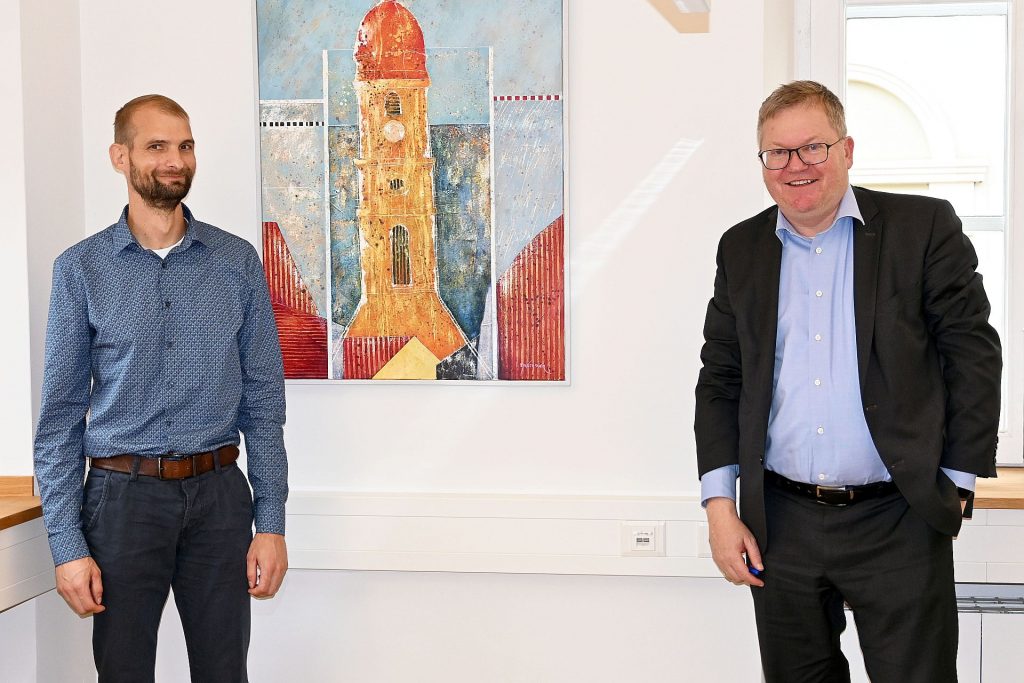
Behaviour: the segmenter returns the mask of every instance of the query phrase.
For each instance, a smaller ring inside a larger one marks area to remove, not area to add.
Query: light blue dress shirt
[[[863,415],[859,382],[853,290],[853,233],[863,221],[851,187],[847,189],[832,226],[813,237],[800,236],[780,210],[775,231],[782,244],[773,394],[765,452],[765,467],[791,480],[830,486],[855,485],[891,480],[874,444]],[[710,471],[701,478],[702,502],[721,496],[735,499],[735,485],[739,470],[737,464]],[[942,468],[958,487],[973,489],[975,476]]]

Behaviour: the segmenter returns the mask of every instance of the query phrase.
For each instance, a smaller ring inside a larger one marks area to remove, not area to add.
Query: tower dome
[[[355,60],[357,64],[357,79],[362,80],[387,79],[427,79],[425,48],[422,30],[412,13],[396,0],[383,0],[368,11],[360,25],[355,46]]]

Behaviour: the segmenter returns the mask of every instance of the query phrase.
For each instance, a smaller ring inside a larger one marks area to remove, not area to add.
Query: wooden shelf
[[[41,506],[39,497],[33,496],[33,480],[31,476],[0,476],[0,530],[7,529],[16,525],[42,516]]]
[[[0,496],[0,531],[42,516],[42,511],[39,497],[33,496]]]
[[[1024,467],[999,467],[998,472],[998,477],[988,479],[978,478],[975,497],[975,507],[982,509],[1024,509]]]

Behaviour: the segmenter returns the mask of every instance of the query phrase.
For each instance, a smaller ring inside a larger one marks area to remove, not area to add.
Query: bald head
[[[165,96],[157,94],[150,94],[137,97],[124,104],[115,114],[114,125],[114,143],[131,147],[136,133],[133,121],[134,114],[143,108],[152,107],[164,113],[178,117],[188,122],[189,117],[186,111],[175,101]]]

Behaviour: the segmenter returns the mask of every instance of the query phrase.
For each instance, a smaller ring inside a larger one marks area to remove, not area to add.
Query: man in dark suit
[[[849,681],[849,666],[839,647],[846,603],[853,610],[868,673],[874,683],[956,681],[957,620],[951,543],[970,504],[976,476],[994,476],[1001,370],[1000,339],[987,321],[990,308],[977,269],[977,257],[948,201],[851,188],[848,175],[854,148],[838,97],[816,82],[800,81],[781,86],[762,104],[757,128],[764,183],[777,205],[727,230],[719,245],[714,295],[708,306],[696,399],[697,456],[713,558],[724,576],[734,584],[751,586],[765,678],[786,683]],[[735,478],[739,477],[739,516],[735,504]]]

